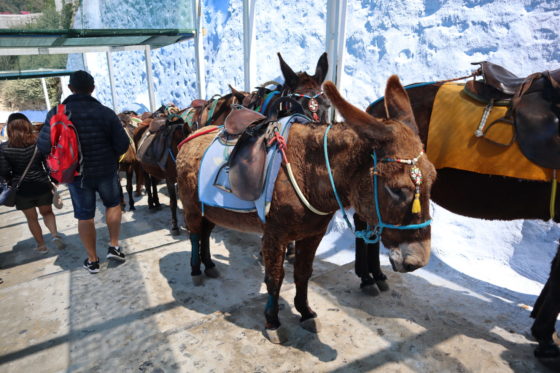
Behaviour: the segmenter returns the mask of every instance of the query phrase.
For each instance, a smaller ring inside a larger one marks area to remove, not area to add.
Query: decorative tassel
[[[415,197],[412,206],[412,212],[413,214],[417,214],[421,213],[421,212],[420,193],[415,193]]]

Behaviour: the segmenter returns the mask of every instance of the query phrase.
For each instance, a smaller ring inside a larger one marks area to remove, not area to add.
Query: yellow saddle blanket
[[[472,99],[462,92],[464,85],[453,83],[447,83],[440,88],[435,99],[429,127],[427,146],[427,154],[430,161],[435,165],[436,169],[451,168],[492,175],[497,175],[531,180],[552,181],[552,170],[543,168],[529,161],[521,152],[517,142],[509,146],[501,146],[488,141],[481,137],[475,137],[474,133],[480,122],[486,105]],[[515,131],[511,124],[499,122],[488,129],[485,137],[497,142],[504,144],[510,143]],[[495,120],[504,117],[507,107],[494,107],[487,119],[487,126]]]

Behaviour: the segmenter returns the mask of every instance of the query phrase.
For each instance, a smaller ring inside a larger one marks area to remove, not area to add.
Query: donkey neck
[[[323,140],[327,126],[323,125],[295,124],[292,128],[288,145],[288,160],[293,163],[293,168],[299,170],[297,178],[301,188],[311,204],[323,211],[335,211],[339,209],[330,181],[324,156]],[[368,172],[371,161],[371,146],[359,137],[357,133],[344,123],[335,123],[328,134],[328,149],[330,165],[337,191],[345,208],[350,206],[350,199],[353,186],[357,184],[359,178],[364,177]]]

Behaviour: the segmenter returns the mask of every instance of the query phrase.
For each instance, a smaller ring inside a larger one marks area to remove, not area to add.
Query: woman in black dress
[[[37,244],[36,251],[43,254],[48,252],[38,219],[38,213],[40,213],[46,226],[51,233],[53,244],[60,249],[66,246],[57,231],[56,220],[52,208],[53,197],[52,185],[44,166],[44,157],[37,151],[27,173],[16,192],[16,208],[24,213],[30,230]],[[9,116],[7,126],[8,141],[0,145],[0,177],[10,180],[12,185],[15,186],[35,153],[37,137],[29,120],[24,114],[14,113]]]

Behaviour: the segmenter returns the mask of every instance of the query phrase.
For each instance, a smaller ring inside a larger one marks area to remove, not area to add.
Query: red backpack
[[[47,156],[46,163],[50,170],[51,176],[60,183],[69,183],[73,181],[74,177],[80,174],[79,169],[82,161],[81,152],[77,131],[66,112],[66,106],[62,104],[57,106],[57,112],[51,117],[50,124],[51,153]]]

